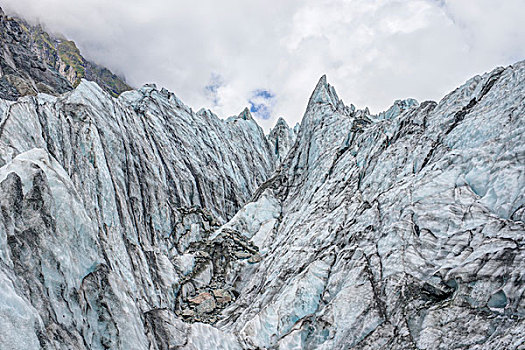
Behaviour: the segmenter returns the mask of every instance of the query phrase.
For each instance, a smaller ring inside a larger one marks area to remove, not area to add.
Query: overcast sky
[[[155,0],[4,0],[0,2],[8,13],[17,13],[27,19],[41,21],[50,31],[60,32],[77,43],[84,56],[125,76],[128,82],[136,88],[151,81],[169,89],[195,110],[206,106],[222,117],[238,114],[246,105],[253,109],[260,123],[267,131],[281,115],[292,125],[301,120],[310,94],[321,75],[325,74],[345,103],[379,112],[388,108],[395,99],[413,97],[421,101],[430,99],[437,100],[472,76],[490,70],[499,65],[508,65],[525,58],[525,0],[219,0],[189,1]]]

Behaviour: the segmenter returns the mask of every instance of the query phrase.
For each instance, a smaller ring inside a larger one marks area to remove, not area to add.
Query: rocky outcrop
[[[124,80],[107,69],[85,59],[80,53],[74,42],[48,34],[40,25],[32,25],[22,19],[5,15],[0,8],[0,98],[10,100],[16,100],[20,97],[40,93],[59,95],[71,90],[78,85],[83,78],[96,82],[115,97],[126,91],[131,90]]]
[[[71,84],[61,74],[41,60],[36,50],[34,50],[28,26],[22,21],[12,17],[7,16],[2,12],[0,15],[0,98],[10,100],[15,100],[22,96],[31,95],[35,95],[39,92],[59,94],[72,90]]]

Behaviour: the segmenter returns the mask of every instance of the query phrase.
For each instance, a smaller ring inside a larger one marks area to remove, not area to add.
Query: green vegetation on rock
[[[128,85],[120,78],[108,69],[91,63],[88,66],[87,76],[85,77],[89,80],[92,80],[96,82],[113,96],[116,97],[125,91],[133,89]]]
[[[53,40],[48,33],[43,30],[41,26],[37,26],[32,29],[31,34],[32,40],[37,50],[40,54],[41,58],[49,65],[53,67],[57,64],[57,51]]]
[[[75,43],[72,41],[67,41],[67,40],[59,43],[57,48],[59,57],[66,65],[65,72],[68,73],[71,68],[75,73],[72,83],[74,87],[78,86],[78,85],[83,77],[84,79],[86,75],[86,71],[85,67],[86,63]]]
[[[14,54],[22,63],[17,65],[18,72],[5,62],[0,66],[4,71],[4,75],[8,73],[13,76],[9,79],[5,78],[2,84],[8,84],[11,89],[22,90],[22,95],[28,94],[24,84],[20,79],[34,82],[25,84],[34,87],[39,84],[38,91],[49,93],[62,93],[79,85],[82,79],[94,81],[114,97],[118,96],[123,92],[133,89],[123,79],[108,69],[86,60],[82,55],[74,41],[68,40],[61,36],[51,35],[40,25],[33,25],[22,19],[1,15],[0,20],[0,41],[3,41],[6,36],[15,38],[16,45]],[[33,67],[39,67],[40,71],[33,71]],[[11,92],[11,99],[17,99],[15,95]],[[13,53],[9,51],[6,55],[10,57]]]

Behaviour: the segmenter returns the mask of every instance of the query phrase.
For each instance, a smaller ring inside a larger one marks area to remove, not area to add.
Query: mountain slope
[[[16,100],[19,96],[34,95],[40,92],[56,95],[69,91],[78,85],[83,78],[96,82],[103,88],[115,97],[126,91],[131,90],[124,80],[107,69],[85,59],[80,53],[74,42],[51,35],[45,31],[40,25],[34,26],[19,18],[6,16],[0,7],[0,48],[1,52],[0,67],[0,97],[9,100]]]

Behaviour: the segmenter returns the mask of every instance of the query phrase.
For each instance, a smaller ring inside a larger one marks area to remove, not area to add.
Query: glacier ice
[[[99,349],[307,349],[498,348],[519,349],[524,343],[525,130],[522,122],[525,110],[525,61],[472,78],[438,102],[400,100],[379,116],[343,103],[324,75],[315,88],[300,126],[292,129],[281,119],[267,137],[247,110],[224,121],[206,109],[195,112],[172,93],[151,84],[113,98],[93,82],[83,81],[75,90],[58,97],[41,94],[0,103],[0,348]]]

